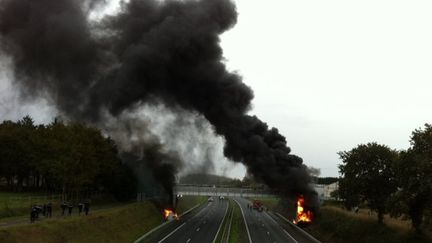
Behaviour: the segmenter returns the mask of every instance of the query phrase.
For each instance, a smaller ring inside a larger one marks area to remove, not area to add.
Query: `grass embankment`
[[[177,214],[179,215],[183,213],[193,207],[199,204],[203,203],[207,201],[207,197],[201,196],[182,196],[184,197],[180,198],[177,204],[176,211]]]
[[[332,206],[323,206],[320,211],[320,215],[312,225],[306,228],[307,231],[318,239],[323,242],[331,242],[338,243],[347,242],[358,243],[371,242],[378,243],[382,242],[403,243],[412,242],[421,243],[432,242],[432,238],[425,235],[415,234],[408,224],[395,219],[388,219],[384,221],[384,225],[378,224],[376,217],[362,214],[357,214]]]
[[[57,215],[60,214],[61,195],[53,195],[47,196],[43,194],[39,193],[20,193],[4,192],[0,192],[0,221],[6,221],[13,218],[19,218],[20,216],[24,216],[28,218],[30,213],[30,209],[32,205],[41,205],[49,203],[52,203],[53,211],[53,215]],[[112,196],[106,195],[93,195],[91,198],[91,210],[102,208],[111,207],[119,204]],[[79,201],[71,201],[76,204]]]
[[[32,204],[39,203],[46,203],[46,201],[41,199],[41,195],[34,193],[18,193],[0,192],[0,219],[10,217],[25,215],[29,214],[29,210]]]
[[[80,242],[132,242],[144,232],[163,222],[163,220],[158,209],[150,202],[135,203],[95,212],[87,216],[77,216],[54,219],[50,219],[30,225],[15,226],[3,229],[0,229],[0,242]]]
[[[233,207],[232,221],[230,231],[229,243],[245,243],[249,242],[249,241],[245,224],[242,213],[239,206],[236,202],[231,203]]]
[[[92,212],[87,216],[77,216],[47,219],[34,224],[30,224],[0,228],[0,242],[9,242],[13,243],[18,242],[42,243],[67,242],[93,243],[98,242],[132,242],[145,233],[164,222],[161,212],[154,203],[148,202],[133,203]],[[198,198],[186,197],[179,201],[177,210],[180,214],[198,203],[205,201],[205,198]]]

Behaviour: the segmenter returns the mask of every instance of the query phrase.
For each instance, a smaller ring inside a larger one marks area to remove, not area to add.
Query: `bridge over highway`
[[[253,188],[228,187],[226,186],[202,185],[178,184],[173,187],[173,200],[177,195],[194,196],[217,196],[246,198],[248,197],[255,198],[273,197],[277,195],[270,190]],[[162,192],[158,190],[153,191],[147,190],[147,192],[137,192],[137,201],[142,201],[151,198],[158,198],[164,196]],[[172,205],[175,205],[175,200],[174,200]]]
[[[205,196],[213,196],[236,197],[272,197],[276,195],[272,191],[263,189],[247,188],[226,187],[222,186],[202,185],[185,185],[179,184],[174,187],[173,193],[176,195],[182,195]]]

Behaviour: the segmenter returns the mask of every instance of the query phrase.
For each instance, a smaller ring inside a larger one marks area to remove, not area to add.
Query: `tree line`
[[[77,123],[65,123],[57,119],[47,125],[36,125],[31,117],[27,116],[17,122],[9,121],[3,121],[0,125],[0,185],[4,190],[13,191],[42,191],[48,193],[61,193],[65,199],[82,197],[90,193],[99,192],[110,193],[120,200],[125,200],[134,196],[136,192],[136,179],[130,170],[119,158],[116,145],[112,139],[103,135],[101,131],[96,128]]]
[[[374,143],[362,144],[348,151],[338,152],[342,162],[339,166],[341,177],[339,181],[339,189],[338,193],[347,208],[351,208],[360,205],[365,205],[377,213],[378,222],[382,224],[384,215],[387,213],[394,217],[403,217],[410,218],[413,226],[417,231],[421,231],[421,226],[425,219],[432,220],[432,125],[426,123],[424,128],[414,130],[410,138],[410,146],[408,149],[399,151],[392,149],[385,145]]]

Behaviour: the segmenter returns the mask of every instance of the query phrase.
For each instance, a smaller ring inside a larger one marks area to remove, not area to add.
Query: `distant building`
[[[321,200],[323,200],[336,199],[332,197],[331,194],[333,191],[338,190],[338,182],[335,182],[328,185],[318,184],[313,184],[313,186],[316,192],[317,192],[320,199]]]
[[[325,195],[324,193],[324,189],[325,185],[319,184],[313,184],[313,187],[314,189],[317,193],[320,199],[324,199]]]
[[[332,191],[333,192],[337,190],[338,190],[338,184],[339,186],[338,182],[335,182],[331,184],[325,186],[324,188],[325,192],[324,190],[325,197],[329,198],[330,199],[337,199],[333,197],[331,195]]]

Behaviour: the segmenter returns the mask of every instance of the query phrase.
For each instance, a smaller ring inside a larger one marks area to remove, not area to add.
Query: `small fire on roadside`
[[[297,211],[296,218],[292,221],[296,224],[302,226],[308,225],[308,224],[312,223],[313,215],[313,213],[309,210],[305,209],[305,200],[302,194],[297,200]]]
[[[170,221],[175,219],[178,220],[178,216],[177,213],[170,209],[164,209],[163,215],[166,220]]]

